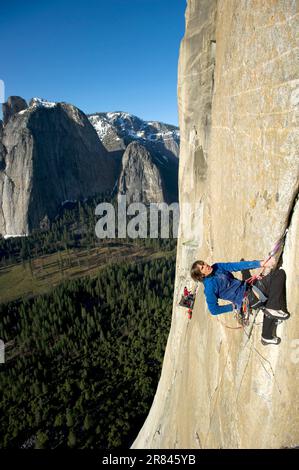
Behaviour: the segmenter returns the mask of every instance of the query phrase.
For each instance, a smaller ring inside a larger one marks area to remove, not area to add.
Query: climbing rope
[[[288,231],[288,228],[286,228],[284,233],[282,237],[276,242],[272,249],[268,254],[268,259],[267,257],[266,261],[259,274],[252,276],[248,279],[246,281],[249,285],[253,285],[256,280],[261,279],[261,278],[266,267],[265,265],[280,249],[283,245],[284,245],[286,236]]]

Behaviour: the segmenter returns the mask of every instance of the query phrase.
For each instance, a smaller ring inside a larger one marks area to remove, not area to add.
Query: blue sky
[[[158,120],[174,124],[178,124],[177,109],[177,72],[179,45],[184,33],[186,0],[10,0],[2,3],[0,12],[1,44],[1,59],[0,78],[5,82],[5,96],[18,95],[28,100],[35,96],[55,101],[65,101],[76,105],[86,113],[121,110],[129,112],[148,120]]]

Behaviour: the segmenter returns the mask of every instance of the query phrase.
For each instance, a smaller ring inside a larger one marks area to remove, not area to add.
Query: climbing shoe
[[[274,344],[277,345],[281,342],[281,338],[275,336],[275,337],[268,339],[261,337],[261,343],[264,345]]]
[[[282,320],[285,320],[289,318],[290,316],[290,314],[281,310],[276,310],[265,308],[264,311],[265,314],[270,317]]]

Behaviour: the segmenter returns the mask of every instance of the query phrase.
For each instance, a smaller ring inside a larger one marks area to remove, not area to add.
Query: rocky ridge
[[[3,119],[0,123],[0,233],[5,237],[27,235],[34,229],[44,226],[44,221],[53,218],[65,201],[83,199],[98,192],[110,191],[112,195],[116,193],[123,194],[125,186],[128,191],[128,203],[132,201],[133,194],[139,194],[141,202],[158,201],[171,202],[178,200],[178,157],[179,134],[176,127],[157,122],[145,122],[133,115],[126,113],[97,113],[88,117],[75,106],[62,102],[53,102],[40,98],[31,99],[28,106],[23,97],[11,96],[3,106]],[[157,186],[153,192],[153,185],[150,180]]]

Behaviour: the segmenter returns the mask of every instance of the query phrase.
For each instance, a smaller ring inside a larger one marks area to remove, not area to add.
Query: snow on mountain
[[[52,108],[56,106],[57,104],[56,102],[52,102],[42,98],[36,97],[35,97],[30,100],[29,107],[41,107]]]
[[[89,116],[89,120],[96,130],[99,137],[101,139],[110,131],[112,130],[112,127],[108,120],[104,118],[100,119],[97,115],[91,115],[93,116]]]
[[[105,145],[105,141],[109,140],[111,142],[112,134],[115,140],[122,140],[126,145],[130,142],[136,140],[143,144],[148,143],[159,143],[168,147],[171,146],[171,150],[178,158],[178,153],[180,137],[179,129],[175,126],[166,124],[156,121],[145,121],[130,113],[118,111],[120,112],[95,113],[87,116],[96,130],[100,139]]]

